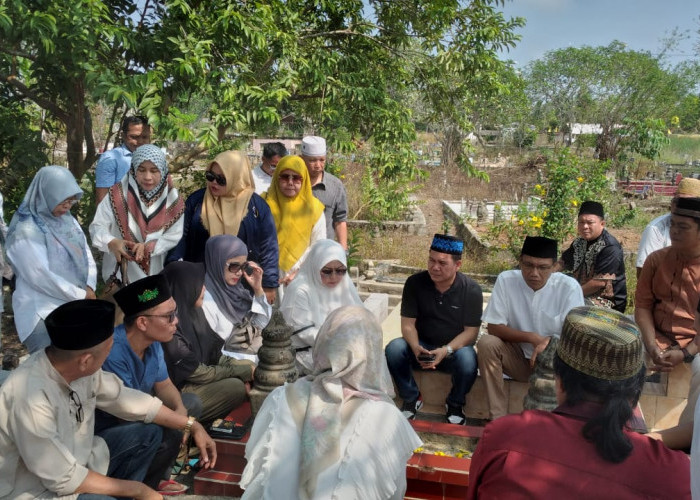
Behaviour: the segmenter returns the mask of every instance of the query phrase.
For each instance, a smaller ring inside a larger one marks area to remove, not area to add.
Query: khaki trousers
[[[525,357],[518,343],[503,342],[499,337],[484,334],[477,344],[477,358],[480,375],[485,387],[489,408],[489,415],[492,420],[506,415],[508,403],[505,392],[504,374],[519,382],[527,382],[533,370],[530,366],[530,360]]]
[[[223,418],[234,409],[241,405],[247,398],[245,385],[243,381],[237,378],[227,378],[201,385],[193,384],[188,384],[182,387],[182,392],[196,394],[201,400],[203,409],[200,420],[204,422],[210,422],[218,418]]]

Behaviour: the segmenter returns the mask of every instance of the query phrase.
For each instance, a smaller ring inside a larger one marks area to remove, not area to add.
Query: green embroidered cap
[[[133,317],[166,301],[172,297],[168,283],[164,275],[160,275],[149,276],[128,285],[114,294],[114,298],[124,313],[125,318]]]

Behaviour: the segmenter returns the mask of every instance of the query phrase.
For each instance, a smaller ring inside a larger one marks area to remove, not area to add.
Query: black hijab
[[[160,272],[166,277],[178,310],[178,321],[177,330],[172,340],[162,344],[165,359],[170,377],[175,385],[180,388],[200,364],[210,365],[217,364],[224,341],[212,330],[207,321],[203,309],[194,306],[204,287],[205,271],[203,263],[179,262],[172,262]]]

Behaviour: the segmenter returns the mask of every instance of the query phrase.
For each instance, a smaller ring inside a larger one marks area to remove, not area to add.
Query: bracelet
[[[193,425],[196,421],[196,418],[193,416],[189,416],[186,424],[183,429],[182,428],[183,433],[190,433],[191,429]]]

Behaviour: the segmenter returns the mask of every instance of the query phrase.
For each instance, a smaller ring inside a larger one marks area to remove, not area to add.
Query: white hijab
[[[346,253],[340,244],[330,239],[323,239],[314,243],[300,269],[299,273],[286,290],[280,308],[287,322],[294,316],[294,306],[297,294],[304,290],[308,290],[308,295],[313,298],[309,305],[312,323],[317,330],[322,325],[330,313],[340,307],[352,305],[363,305],[359,295],[347,272],[335,287],[330,288],[322,284],[320,270],[331,262],[337,260],[347,267]]]

